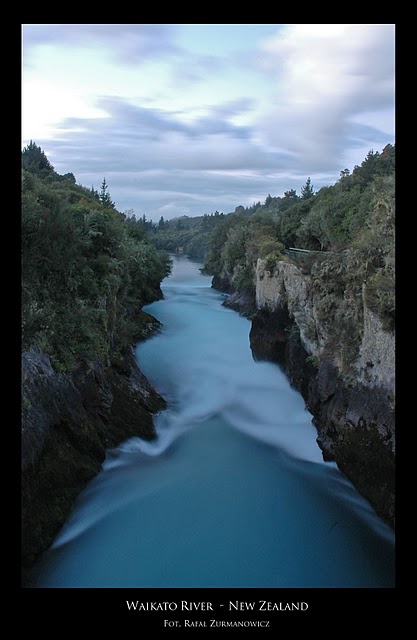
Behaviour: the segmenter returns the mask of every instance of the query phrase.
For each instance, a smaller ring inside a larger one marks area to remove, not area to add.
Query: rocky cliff
[[[256,311],[256,303],[253,288],[237,288],[233,281],[233,274],[225,274],[221,277],[215,275],[212,280],[212,287],[228,295],[227,296],[223,303],[223,306],[234,310],[247,317],[251,317]]]
[[[150,440],[156,437],[152,414],[165,407],[165,402],[150,385],[137,366],[132,347],[107,362],[84,362],[71,374],[56,371],[47,355],[38,349],[31,349],[22,353],[22,549],[24,581],[28,578],[30,568],[42,552],[47,549],[67,518],[76,497],[91,478],[100,471],[107,449],[117,446],[122,440],[134,436]]]
[[[340,468],[375,509],[377,513],[393,526],[395,521],[394,501],[395,424],[394,420],[395,384],[395,334],[385,328],[383,321],[367,307],[367,282],[352,286],[347,279],[337,292],[337,278],[329,279],[332,286],[322,287],[328,273],[346,273],[345,257],[335,257],[324,261],[316,271],[284,261],[278,261],[271,270],[266,270],[266,261],[258,259],[256,271],[256,304],[257,312],[253,318],[250,336],[252,350],[255,358],[276,361],[283,367],[296,387],[300,390],[313,417],[318,431],[318,442],[323,451],[324,458],[335,460]]]

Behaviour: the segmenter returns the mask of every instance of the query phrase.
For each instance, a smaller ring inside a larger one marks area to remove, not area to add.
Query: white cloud
[[[265,107],[259,122],[265,140],[296,153],[313,169],[324,169],[335,163],[335,158],[342,156],[352,129],[352,120],[360,114],[382,111],[388,107],[393,108],[394,92],[394,25],[349,25],[292,25],[264,42],[261,69],[272,75],[275,86],[275,104]],[[372,117],[365,123],[372,125]]]

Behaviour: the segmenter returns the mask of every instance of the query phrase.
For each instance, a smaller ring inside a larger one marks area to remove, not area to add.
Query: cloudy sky
[[[342,169],[360,164],[370,149],[380,152],[387,143],[394,143],[394,25],[390,24],[58,24],[26,24],[22,26],[22,147],[32,140],[42,147],[58,173],[73,172],[79,184],[99,190],[104,176],[117,209],[155,220],[179,216],[232,211],[239,205],[248,206],[294,187],[298,193],[309,176],[315,189],[335,183]]]

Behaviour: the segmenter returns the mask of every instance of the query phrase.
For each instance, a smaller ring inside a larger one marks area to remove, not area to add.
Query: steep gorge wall
[[[256,303],[253,288],[237,288],[236,283],[235,285],[233,274],[226,274],[221,277],[215,275],[212,280],[212,287],[228,295],[224,301],[223,305],[238,312],[244,316],[251,317],[256,311]]]
[[[359,337],[354,351],[349,347],[350,360],[347,364],[345,339],[337,334],[335,320],[340,310],[336,308],[325,325],[320,314],[320,292],[315,292],[310,276],[302,272],[294,263],[277,262],[273,272],[267,271],[265,261],[258,259],[256,271],[256,306],[258,311],[253,318],[250,339],[254,357],[278,362],[286,371],[294,385],[300,390],[313,417],[318,433],[318,441],[325,459],[333,459],[362,494],[371,502],[378,514],[393,525],[395,520],[394,499],[395,421],[394,409],[395,393],[395,338],[393,333],[384,330],[382,322],[365,304],[366,283],[362,288],[362,295],[355,300],[356,320],[355,332]]]
[[[165,402],[152,387],[138,368],[132,348],[128,347],[122,354],[105,364],[99,361],[83,363],[71,374],[55,371],[48,355],[37,349],[30,349],[22,354],[22,553],[23,583],[30,582],[30,569],[39,556],[48,548],[67,518],[75,499],[90,479],[100,471],[107,449],[117,446],[122,440],[135,436],[150,440],[156,437],[152,415],[166,406]]]

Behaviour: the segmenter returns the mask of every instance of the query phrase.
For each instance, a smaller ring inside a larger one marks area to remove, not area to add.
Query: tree
[[[104,207],[109,208],[115,209],[115,205],[113,201],[112,201],[109,193],[107,193],[108,186],[106,182],[106,179],[104,178],[101,186],[101,190],[99,195],[99,199],[101,203]]]
[[[210,217],[208,214],[204,214],[202,221],[201,226],[202,231],[207,231],[210,227]]]
[[[21,162],[22,164],[22,168],[33,173],[37,173],[44,175],[54,172],[54,167],[52,166],[43,150],[31,140],[29,144],[23,149]]]
[[[71,172],[65,174],[64,173],[62,177],[66,180],[67,180],[72,184],[76,184],[76,179],[73,173]]]
[[[315,207],[305,219],[303,219],[297,231],[299,239],[303,247],[315,250],[318,246],[321,252],[330,245],[331,231],[332,233],[331,222],[331,216],[327,215],[322,209]]]
[[[305,199],[309,198],[314,195],[314,190],[312,185],[311,184],[311,180],[309,176],[305,184],[301,189],[301,196],[304,200]]]
[[[290,189],[289,191],[285,191],[284,193],[284,197],[290,199],[296,199],[297,197],[296,190],[294,189]]]

